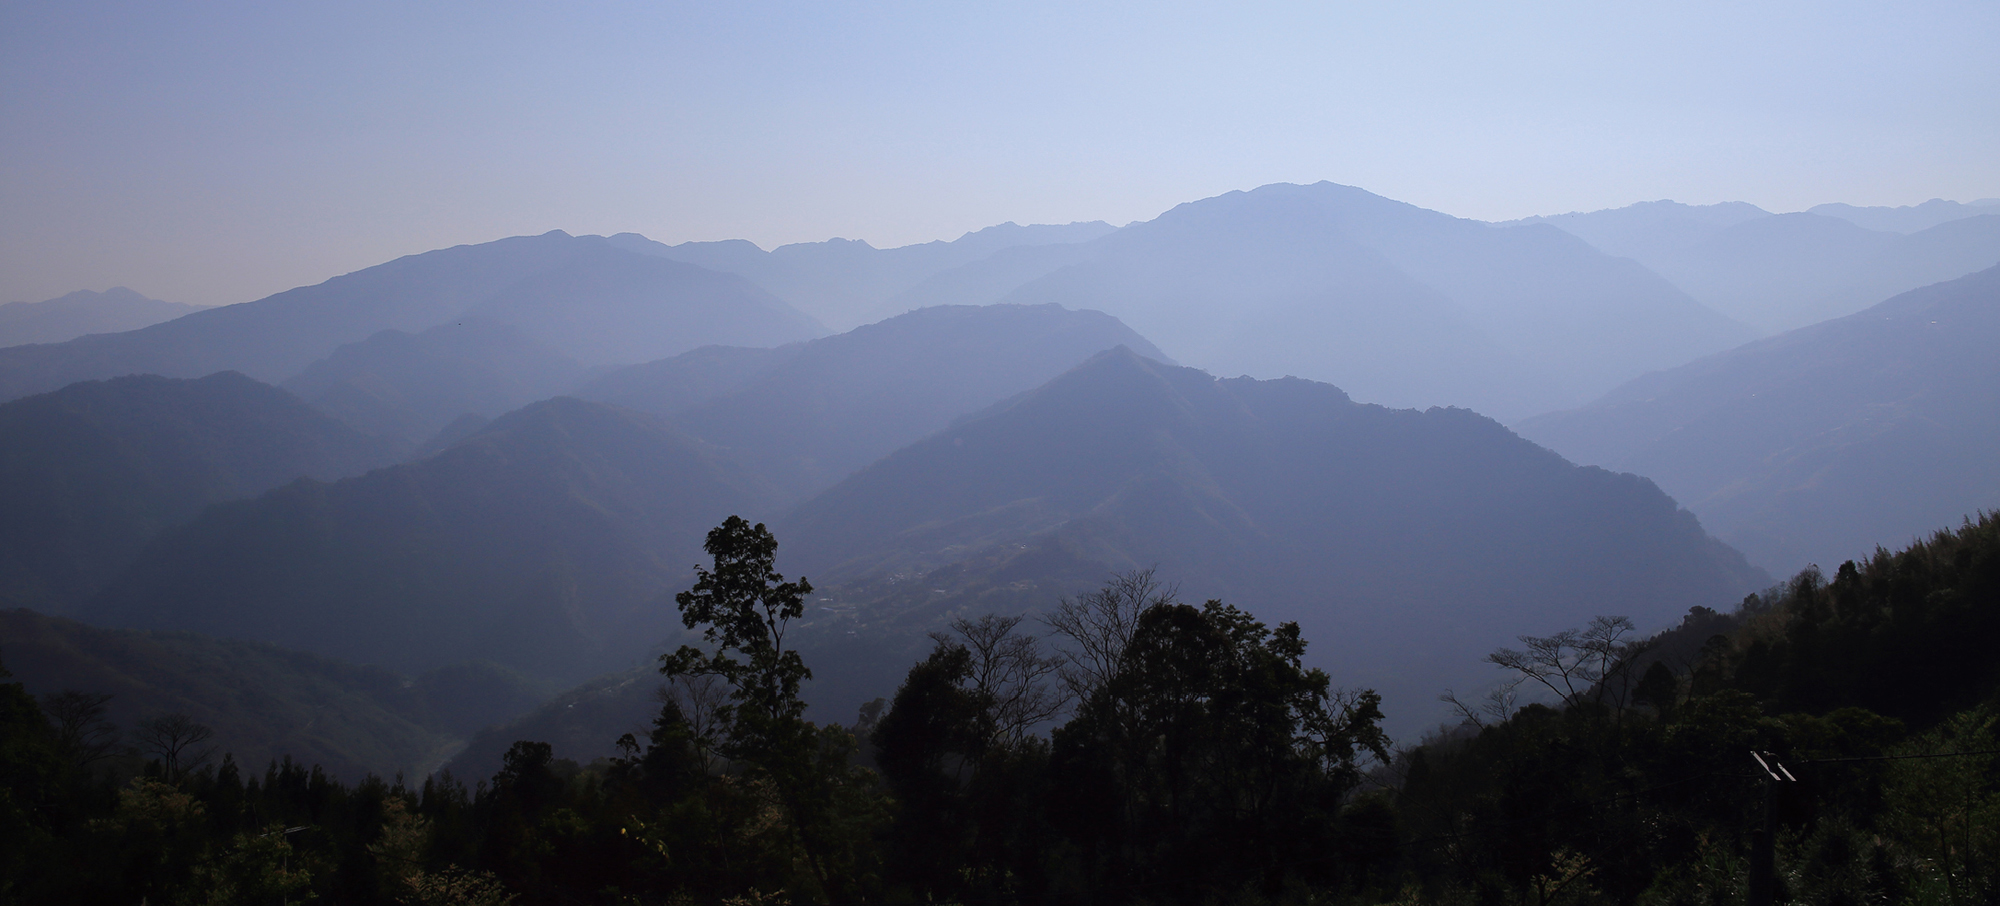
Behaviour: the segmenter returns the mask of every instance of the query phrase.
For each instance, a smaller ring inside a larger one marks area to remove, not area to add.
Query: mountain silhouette
[[[103,292],[79,291],[39,303],[18,302],[0,305],[0,347],[28,344],[58,343],[91,334],[122,332],[148,326],[201,310],[196,306],[151,299],[124,287],[114,287]]]
[[[1902,233],[1914,233],[1968,217],[2000,213],[2000,199],[1988,198],[1964,204],[1936,198],[1914,206],[1855,206],[1842,203],[1822,204],[1808,209],[1808,213],[1843,219],[1868,229]]]
[[[1505,222],[1500,225],[1549,224],[1581,238],[1596,248],[1617,256],[1636,259],[1650,266],[1663,254],[1675,252],[1701,243],[1725,229],[1753,220],[1771,217],[1772,213],[1745,202],[1730,202],[1708,205],[1688,205],[1666,200],[1632,204],[1621,208],[1532,217]]]
[[[638,404],[641,396],[632,390],[606,393],[639,372],[655,377],[659,403],[696,399],[693,384],[725,373],[741,375],[742,384],[676,410],[656,409],[688,432],[726,449],[728,454],[765,475],[795,500],[827,487],[882,456],[947,426],[951,420],[1035,387],[1097,353],[1124,344],[1164,359],[1153,346],[1117,319],[1096,311],[1071,311],[1053,304],[929,307],[834,336],[767,353],[738,350],[701,350],[668,362],[615,372],[578,392],[583,396]]]
[[[865,241],[841,239],[781,246],[767,252],[748,241],[692,242],[669,246],[635,234],[620,234],[610,239],[617,246],[743,276],[839,331],[915,308],[889,301],[933,275],[1010,249],[1068,245],[1092,240],[1115,230],[1103,222],[1021,226],[1011,222],[964,234],[960,238],[878,250]],[[945,298],[936,303],[962,303],[976,300]]]
[[[290,378],[344,344],[361,341],[385,329],[416,332],[475,315],[513,325],[527,336],[585,364],[640,362],[719,342],[774,345],[819,335],[818,325],[743,279],[612,248],[603,237],[574,237],[559,231],[413,255],[251,302],[206,309],[175,320],[124,333],[84,337],[64,343],[0,349],[0,400],[53,389],[73,382],[139,372],[187,378],[230,369],[273,384]]]
[[[1854,313],[1891,295],[1969,274],[2000,262],[2000,207],[1934,202],[1915,208],[1856,208],[1845,205],[1820,205],[1804,213],[1774,215],[1741,202],[1697,207],[1661,201],[1601,211],[1532,218],[1513,223],[1547,223],[1573,233],[1606,252],[1635,259],[1709,306],[1768,332],[1787,330]]]
[[[1339,681],[1393,691],[1406,715],[1423,715],[1442,686],[1478,682],[1481,656],[1528,627],[1561,628],[1613,610],[1645,623],[1667,622],[1693,606],[1731,602],[1768,581],[1645,479],[1572,465],[1485,417],[1462,409],[1398,410],[1356,403],[1332,385],[1301,380],[1216,379],[1198,370],[1162,365],[1122,348],[1098,356],[1043,386],[884,458],[797,509],[776,527],[786,546],[786,567],[834,591],[825,607],[850,615],[821,636],[865,638],[887,626],[932,626],[980,601],[1039,601],[1087,589],[1113,571],[1154,566],[1190,598],[1222,597],[1271,621],[1296,620]]]
[[[368,433],[401,441],[413,448],[468,412],[490,418],[569,389],[585,378],[587,370],[575,360],[525,336],[518,328],[475,317],[415,333],[388,330],[339,348],[282,385],[319,408]]]
[[[570,398],[556,398],[504,415],[473,436],[429,459],[331,483],[303,480],[250,500],[212,508],[199,519],[153,543],[127,572],[83,609],[82,617],[103,625],[180,630],[263,641],[413,674],[465,660],[488,660],[542,679],[569,683],[632,662],[677,625],[667,594],[685,584],[708,529],[734,513],[754,514],[768,507],[769,493],[729,463],[648,415]]]
[[[306,476],[332,480],[389,462],[396,449],[322,414],[290,394],[228,371],[195,380],[136,376],[74,384],[59,391],[0,404],[0,600],[53,612],[63,612],[106,584],[163,530],[195,518],[210,504],[249,497]]]
[[[672,416],[740,388],[796,355],[806,344],[796,343],[774,348],[752,347],[706,346],[665,359],[611,370],[583,384],[573,395],[664,416]]]
[[[1984,508],[2000,507],[2000,460],[1991,455],[2000,435],[2000,296],[2000,266],[1905,293],[1853,315],[1802,328],[1631,382],[1583,408],[1532,418],[1517,426],[1523,434],[1578,461],[1646,475],[1695,511],[1714,532],[1772,571],[1789,572],[1814,562],[1826,567],[1869,554],[1877,544],[1892,548]]]
[[[1695,297],[1767,330],[1785,329],[1824,319],[1808,313],[1814,301],[1839,290],[1854,262],[1866,260],[1886,251],[1900,238],[1894,234],[1865,229],[1843,220],[1806,213],[1791,213],[1755,219],[1731,226],[1677,253],[1647,262],[1656,270]]]
[[[1729,347],[1753,335],[1749,329],[1709,310],[1634,262],[1613,258],[1564,232],[1542,225],[1499,227],[1429,211],[1350,187],[1273,185],[1192,202],[1093,242],[1094,256],[1023,285],[1005,297],[1009,302],[1048,302],[1101,309],[1120,318],[1182,360],[1221,374],[1290,375],[1334,382],[1363,399],[1394,405],[1455,404],[1502,415],[1535,413],[1558,400],[1583,401],[1638,373]]]

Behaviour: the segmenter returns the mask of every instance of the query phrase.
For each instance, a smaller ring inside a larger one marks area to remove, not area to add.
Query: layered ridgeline
[[[512,326],[527,337],[585,365],[626,364],[649,361],[707,344],[776,345],[820,335],[818,323],[740,277],[616,248],[602,238],[553,232],[421,253],[255,301],[206,310],[138,330],[0,350],[0,400],[55,389],[72,382],[140,372],[187,378],[232,369],[271,383],[287,380],[341,347],[387,330],[415,332],[474,317]]]
[[[1578,461],[1646,475],[1701,516],[1704,524],[1766,568],[1788,572],[1814,562],[1827,566],[1869,554],[1877,545],[1896,547],[1938,526],[1954,524],[1979,508],[2000,507],[2000,358],[2000,266],[1970,276],[1908,292],[1853,315],[1780,335],[1632,382],[1583,408],[1529,419],[1517,427],[1526,436]]]
[[[1096,308],[1117,316],[1184,362],[1224,375],[1295,376],[1333,382],[1361,398],[1399,406],[1458,405],[1513,418],[1586,400],[1633,376],[1735,345],[1755,335],[1749,328],[1705,307],[1641,265],[1602,253],[1567,233],[1546,226],[1498,227],[1430,211],[1348,187],[1324,183],[1309,186],[1273,185],[1192,202],[1088,244],[1089,259],[1061,267],[1008,292],[1005,301]]]
[[[669,246],[632,233],[614,235],[610,241],[620,247],[746,277],[839,331],[920,307],[899,302],[906,293],[940,273],[995,256],[1057,249],[1093,240],[1115,230],[1108,223],[1094,222],[1021,226],[1010,222],[967,233],[952,241],[939,241],[879,250],[864,241],[841,239],[781,246],[767,252],[747,240],[692,242]],[[975,300],[941,297],[928,304],[958,303]]]
[[[305,476],[332,480],[387,463],[396,449],[322,414],[290,394],[227,371],[192,381],[140,375],[74,384],[59,391],[0,404],[0,601],[59,613],[88,598],[134,560],[147,542],[167,528],[195,518],[210,504],[253,496]]]
[[[1181,205],[1153,220],[1112,231],[1100,224],[1021,228],[975,243],[1001,227],[945,242],[885,251],[842,240],[763,252],[747,242],[693,243],[669,247],[629,234],[612,237],[620,245],[743,275],[831,323],[854,323],[915,308],[945,304],[1052,303],[1113,314],[1181,360],[1221,374],[1294,375],[1334,382],[1365,398],[1398,405],[1458,404],[1510,418],[1580,402],[1648,369],[1669,366],[1749,339],[1755,332],[1697,303],[1644,267],[1606,255],[1558,229],[1495,227],[1384,199],[1355,188],[1325,184],[1273,185]],[[925,263],[882,278],[882,263],[899,256]]]
[[[131,330],[170,320],[200,310],[197,306],[152,299],[124,287],[114,287],[103,292],[79,291],[39,303],[17,302],[0,305],[0,347],[28,344],[59,343],[89,334],[110,333]]]
[[[914,640],[955,614],[1047,607],[1057,597],[1093,588],[1112,572],[1154,566],[1190,600],[1221,596],[1274,621],[1296,620],[1338,681],[1384,690],[1405,730],[1434,720],[1433,697],[1448,686],[1476,684],[1481,656],[1528,625],[1566,625],[1609,610],[1659,625],[1696,606],[1731,602],[1769,581],[1644,478],[1573,466],[1480,415],[1459,409],[1397,410],[1355,403],[1334,386],[1299,380],[1216,379],[1193,369],[1166,366],[1121,349],[1100,356],[1040,388],[887,457],[799,508],[777,526],[786,571],[808,574],[824,591],[815,632],[829,652],[902,633]],[[850,685],[852,698],[894,680],[884,673]],[[827,700],[837,717],[854,703]]]
[[[1953,279],[2000,263],[2000,202],[1965,205],[1940,200],[1908,208],[1861,208],[1845,205],[1820,205],[1804,213],[1773,214],[1744,203],[1692,206],[1660,201],[1601,211],[1532,218],[1514,223],[1548,223],[1574,234],[1609,253],[1636,259],[1707,305],[1767,331],[1786,330],[1853,313],[1893,295],[1936,282]]]
[[[708,402],[674,411],[681,427],[630,409],[565,397],[537,403],[485,424],[430,458],[338,483],[304,482],[216,511],[161,542],[86,611],[107,623],[255,638],[412,672],[467,658],[485,658],[567,682],[626,663],[675,631],[667,593],[685,582],[705,531],[733,512],[767,519],[778,506],[948,424],[951,419],[1032,388],[1099,351],[1126,343],[1152,348],[1115,319],[1098,313],[1004,306],[927,310],[823,340],[772,350],[707,348],[651,365],[612,372],[591,386],[632,403],[691,393]],[[471,324],[420,335],[381,337],[347,351],[364,363],[371,344],[493,347]],[[709,364],[719,357],[761,363],[716,380]],[[696,426],[716,442],[692,438]]]
[[[470,318],[416,333],[388,330],[339,348],[282,385],[319,408],[367,432],[416,447],[467,413],[489,419],[527,404],[563,393],[584,380],[589,371],[574,359],[528,337],[518,328],[483,318]]]
[[[45,698],[68,691],[106,697],[101,718],[118,733],[113,751],[134,746],[141,722],[182,714],[214,734],[196,749],[213,751],[212,765],[228,752],[246,772],[261,772],[270,760],[287,757],[354,782],[366,775],[422,777],[437,768],[477,732],[535,706],[543,691],[501,667],[474,662],[451,665],[411,678],[378,668],[355,666],[262,643],[212,638],[189,633],[104,629],[24,610],[0,610],[0,637],[7,640],[1,665],[30,693]]]
[[[772,480],[794,501],[812,495],[887,454],[947,426],[955,418],[1032,389],[1098,353],[1124,345],[1159,359],[1165,356],[1116,318],[1094,311],[1071,311],[1055,305],[932,306],[838,335],[780,349],[702,349],[665,361],[613,371],[576,392],[580,397],[607,401],[661,414]]]
[[[2000,213],[2000,198],[1986,198],[1964,203],[1935,198],[1917,205],[1897,206],[1858,206],[1842,203],[1821,204],[1808,209],[1807,213],[1843,219],[1867,229],[1909,234],[1919,232],[1944,223],[1984,214]]]
[[[336,482],[300,481],[251,500],[216,507],[151,545],[129,571],[84,608],[83,617],[105,625],[184,630],[265,641],[414,674],[467,659],[488,659],[539,678],[569,682],[628,665],[674,631],[670,592],[685,586],[707,530],[732,513],[765,513],[772,495],[738,467],[647,414],[560,397],[506,414],[470,438],[429,459]]]

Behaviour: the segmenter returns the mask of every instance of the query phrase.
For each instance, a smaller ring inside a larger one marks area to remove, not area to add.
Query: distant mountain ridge
[[[1968,276],[1910,291],[1853,315],[1789,332],[1633,381],[1585,407],[1529,419],[1516,426],[1522,434],[1580,462],[1646,474],[1700,515],[1712,530],[1771,570],[1789,572],[1814,561],[1827,568],[1954,522],[1979,509],[2000,505],[2000,382],[2000,266]]]
[[[673,360],[614,372],[577,391],[580,397],[681,407],[654,409],[688,432],[720,447],[776,484],[793,501],[812,495],[885,455],[946,427],[953,419],[1034,388],[1101,351],[1124,345],[1164,359],[1154,346],[1117,319],[1097,311],[1074,311],[1053,305],[934,306],[778,351],[700,349]],[[647,375],[655,389],[650,397],[636,389],[636,375]],[[717,379],[725,371],[736,376],[734,386]],[[707,381],[707,390],[697,391],[692,382]]]
[[[1917,205],[1893,207],[1885,206],[1857,206],[1841,203],[1820,204],[1808,209],[1808,213],[1840,218],[1868,229],[1905,233],[1913,233],[1966,217],[2000,213],[2000,199],[1990,198],[1963,203],[1935,198]]]
[[[472,317],[414,334],[389,329],[339,348],[282,385],[315,406],[370,434],[400,440],[413,448],[468,412],[490,418],[574,388],[589,372],[574,359],[529,338],[518,329],[490,319]]]
[[[742,278],[614,248],[602,237],[575,237],[556,231],[539,236],[511,238],[417,254],[254,301],[210,309],[138,330],[80,338],[65,343],[0,349],[0,400],[55,389],[76,381],[138,372],[188,378],[231,369],[271,383],[287,380],[337,348],[387,330],[417,332],[472,315],[501,321],[587,365],[646,361],[711,343],[774,345],[820,335],[818,324]]]
[[[838,239],[780,246],[767,252],[748,241],[691,242],[669,246],[632,233],[614,235],[610,241],[618,247],[744,276],[818,318],[834,330],[845,330],[907,311],[892,300],[931,276],[1007,250],[1052,247],[1085,242],[1113,232],[1116,228],[1100,221],[1021,226],[1010,222],[967,233],[956,239],[879,250],[861,240]],[[937,303],[962,303],[970,300],[949,297]]]
[[[1321,183],[1307,186],[1278,184],[1191,202],[1092,242],[1088,259],[1061,267],[1012,290],[1003,301],[1097,308],[1117,316],[1184,362],[1222,374],[1289,375],[1333,382],[1361,399],[1397,406],[1460,405],[1508,418],[1582,400],[1650,368],[1663,367],[1740,343],[1755,333],[1695,301],[1653,273],[1545,225],[1500,228],[1415,207],[1351,187]]]
[[[0,347],[28,344],[59,343],[90,334],[122,332],[148,326],[198,311],[201,307],[149,298],[125,287],[114,287],[101,293],[81,290],[39,303],[19,302],[0,304]]]
[[[2000,202],[1963,204],[1934,200],[1919,206],[1900,208],[1858,208],[1847,205],[1819,205],[1804,213],[1773,214],[1743,203],[1695,206],[1659,201],[1600,211],[1528,218],[1510,223],[1546,223],[1572,233],[1609,253],[1636,259],[1705,303],[1768,332],[1786,330],[1850,314],[1898,293],[2000,264]]]

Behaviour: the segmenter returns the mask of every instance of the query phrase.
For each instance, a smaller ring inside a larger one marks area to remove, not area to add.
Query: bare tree
[[[113,695],[67,690],[43,696],[42,709],[56,728],[59,746],[75,766],[83,768],[119,752],[119,730],[104,716]]]
[[[970,653],[972,689],[986,705],[984,733],[989,744],[1017,742],[1035,726],[1055,717],[1066,705],[1069,697],[1048,684],[1045,679],[1060,672],[1066,662],[1061,656],[1044,654],[1037,637],[1015,633],[1024,618],[1018,615],[1009,617],[988,614],[976,620],[959,618],[950,625],[957,638],[942,632],[931,634],[940,645],[960,644]]]
[[[1548,637],[1520,636],[1526,650],[1501,649],[1487,656],[1487,662],[1518,672],[1522,681],[1532,680],[1551,690],[1566,706],[1589,700],[1602,702],[1607,692],[1616,697],[1615,704],[1622,706],[1630,685],[1629,668],[1638,656],[1650,648],[1649,642],[1627,639],[1636,630],[1630,618],[1620,616],[1597,616],[1585,628],[1564,630]]]
[[[1505,722],[1517,710],[1518,688],[1524,677],[1498,684],[1489,690],[1478,703],[1470,703],[1460,699],[1452,690],[1448,689],[1439,696],[1439,700],[1449,704],[1462,719],[1476,728],[1484,729],[1490,721],[1497,723]]]
[[[715,674],[673,674],[655,694],[656,700],[674,703],[687,727],[692,741],[705,767],[716,770],[721,763],[714,750],[727,730],[730,712],[729,699],[732,688],[725,680]]]
[[[1060,675],[1072,698],[1085,702],[1117,674],[1137,625],[1139,614],[1152,606],[1176,603],[1178,586],[1165,586],[1155,578],[1155,567],[1144,570],[1117,574],[1101,588],[1073,599],[1063,598],[1045,621],[1054,631],[1069,640],[1069,649]]]
[[[196,722],[186,714],[176,713],[141,721],[138,725],[136,735],[141,751],[159,760],[169,782],[199,768],[213,753],[213,748],[200,748],[214,735],[211,728]]]

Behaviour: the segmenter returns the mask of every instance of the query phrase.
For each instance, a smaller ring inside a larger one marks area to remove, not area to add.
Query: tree
[[[1638,657],[1650,648],[1649,642],[1629,640],[1628,636],[1636,630],[1630,618],[1619,616],[1598,616],[1582,629],[1566,629],[1548,637],[1519,636],[1526,650],[1502,648],[1487,656],[1487,662],[1519,673],[1518,682],[1531,680],[1552,691],[1564,705],[1577,705],[1587,700],[1601,704],[1608,695],[1615,707],[1622,708],[1633,684],[1628,674]]]
[[[952,623],[952,633],[933,633],[936,646],[928,657],[911,668],[890,709],[873,730],[877,762],[900,807],[892,841],[899,880],[931,898],[993,897],[1006,878],[1008,833],[1029,812],[1019,779],[1044,764],[1046,747],[1031,732],[1061,711],[1066,698],[1047,683],[1064,662],[1044,652],[1037,638],[1017,632],[1022,617],[988,615],[975,620],[960,618]]]
[[[1068,697],[1044,681],[1059,674],[1067,662],[1060,656],[1045,654],[1037,637],[1016,632],[1024,618],[989,614],[974,620],[961,617],[951,622],[952,634],[932,633],[937,645],[962,647],[969,656],[964,678],[980,707],[978,750],[1020,741],[1036,726],[1054,718],[1067,705]]]
[[[1119,670],[1138,623],[1140,614],[1149,608],[1176,603],[1177,588],[1159,583],[1153,567],[1145,570],[1115,574],[1102,588],[1080,595],[1076,599],[1062,598],[1045,621],[1056,633],[1069,639],[1069,650],[1061,676],[1072,697],[1083,702],[1106,685]]]
[[[813,591],[809,581],[786,582],[773,566],[777,541],[762,523],[751,525],[734,515],[708,534],[704,548],[713,558],[713,567],[696,566],[696,585],[674,597],[688,629],[700,628],[711,652],[687,645],[662,658],[661,672],[670,678],[714,676],[730,684],[729,703],[713,707],[714,719],[728,728],[722,755],[735,760],[751,759],[796,735],[806,705],[798,696],[801,682],[812,677],[797,652],[784,649],[784,636],[790,621],[802,617],[804,597]]]
[[[768,788],[823,898],[836,895],[835,884],[851,888],[863,873],[864,849],[881,814],[864,773],[848,764],[854,740],[841,727],[818,728],[805,720],[799,685],[812,676],[798,653],[783,647],[788,624],[802,616],[804,599],[813,589],[808,581],[787,582],[773,567],[777,542],[765,526],[731,516],[707,535],[705,547],[713,566],[696,566],[697,583],[675,597],[685,627],[701,630],[710,651],[687,645],[662,658],[660,671],[672,681],[716,677],[729,685],[727,701],[708,711],[723,738],[713,747],[753,784]]]
[[[200,767],[213,754],[213,750],[200,747],[213,736],[213,729],[196,722],[185,713],[174,713],[142,721],[138,725],[136,735],[141,751],[158,760],[162,766],[164,778],[170,782]]]
[[[118,752],[119,730],[105,717],[106,707],[112,695],[66,690],[43,696],[42,703],[43,710],[55,727],[59,748],[74,767],[83,768]]]
[[[1201,607],[1161,602],[1141,611],[1114,673],[1056,734],[1053,770],[1059,780],[1060,821],[1082,845],[1095,889],[1122,890],[1125,897],[1200,899],[1230,893],[1253,878],[1273,894],[1286,875],[1326,870],[1340,807],[1361,778],[1362,759],[1388,757],[1378,697],[1373,691],[1345,693],[1331,689],[1328,674],[1301,666],[1306,645],[1295,623],[1271,629],[1235,607],[1211,600]]]

